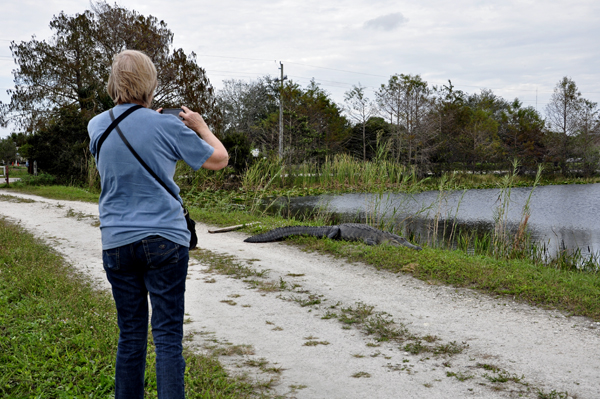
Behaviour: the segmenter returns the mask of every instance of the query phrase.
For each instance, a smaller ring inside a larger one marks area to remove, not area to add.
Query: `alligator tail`
[[[258,235],[252,236],[244,240],[245,242],[256,243],[278,241],[290,236],[301,235],[307,235],[322,238],[327,237],[331,232],[332,227],[328,226],[291,226],[287,227],[280,227]]]

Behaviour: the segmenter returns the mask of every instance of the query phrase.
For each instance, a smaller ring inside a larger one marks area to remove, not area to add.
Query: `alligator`
[[[404,238],[398,235],[376,229],[366,224],[352,223],[345,223],[340,225],[328,226],[296,226],[280,227],[258,235],[252,236],[244,240],[245,242],[258,243],[277,241],[290,236],[299,235],[306,235],[321,238],[326,238],[351,241],[361,241],[368,245],[374,245],[387,244],[395,246],[402,245],[415,250],[421,250],[422,248],[409,242]]]

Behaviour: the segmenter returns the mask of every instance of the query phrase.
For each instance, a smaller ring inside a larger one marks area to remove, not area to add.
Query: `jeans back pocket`
[[[153,237],[142,240],[143,244],[148,268],[153,269],[157,269],[164,266],[178,263],[179,259],[179,251],[180,245],[164,238],[160,237]]]
[[[102,254],[103,264],[104,268],[109,270],[116,271],[120,270],[119,253],[119,248],[114,248],[116,249],[104,250],[103,249]]]

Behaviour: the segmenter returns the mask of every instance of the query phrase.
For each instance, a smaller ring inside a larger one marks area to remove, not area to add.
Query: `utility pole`
[[[281,78],[275,80],[280,82],[280,88],[279,121],[279,144],[278,153],[280,158],[283,158],[283,102],[282,98],[283,88],[283,83],[287,78],[287,76],[284,76],[283,65],[280,61],[280,67],[281,75],[280,73]]]

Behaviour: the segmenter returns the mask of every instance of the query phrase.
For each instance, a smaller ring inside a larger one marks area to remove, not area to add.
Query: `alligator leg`
[[[339,226],[335,225],[337,226],[331,226],[331,228],[327,235],[328,238],[333,239],[337,238],[340,234],[340,230]]]

